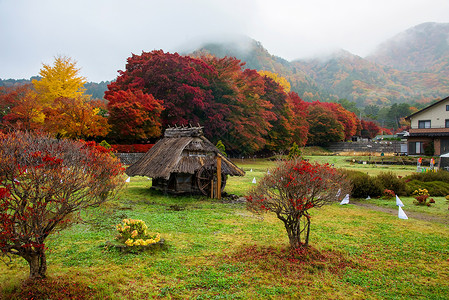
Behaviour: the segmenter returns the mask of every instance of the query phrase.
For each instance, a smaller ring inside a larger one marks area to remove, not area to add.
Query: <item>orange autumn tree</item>
[[[317,101],[308,106],[307,120],[309,124],[308,141],[307,143],[310,145],[326,146],[333,142],[343,141],[345,136],[344,129],[343,125],[338,121],[337,116],[333,111],[323,106],[321,102]]]
[[[6,89],[0,96],[0,105],[3,109],[2,118],[2,126],[4,129],[11,128],[26,130],[30,131],[42,129],[44,124],[45,116],[42,110],[42,105],[39,100],[31,85],[27,84],[22,86]]]
[[[107,118],[99,114],[101,108],[105,109],[105,105],[99,101],[89,101],[84,97],[81,96],[77,98],[58,98],[53,101],[53,105],[45,108],[44,111],[46,117],[45,126],[46,131],[64,138],[78,139],[76,138],[86,139],[99,136],[106,136],[109,131],[110,126],[107,121]]]
[[[338,121],[343,126],[344,132],[344,140],[349,140],[353,136],[361,132],[356,132],[361,129],[360,121],[354,113],[345,109],[342,105],[338,103],[328,102],[320,102],[320,105],[332,111],[335,115]]]

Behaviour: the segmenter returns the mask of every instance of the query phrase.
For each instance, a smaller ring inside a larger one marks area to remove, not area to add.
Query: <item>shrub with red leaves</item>
[[[276,167],[260,181],[256,187],[251,190],[247,197],[247,205],[248,209],[254,212],[268,211],[275,213],[278,218],[283,221],[289,238],[290,244],[293,248],[308,245],[309,238],[311,217],[308,211],[313,208],[318,208],[335,201],[339,201],[345,195],[350,193],[351,187],[350,183],[343,174],[336,169],[327,164],[323,165],[316,163],[312,164],[304,160],[296,159],[278,163]]]
[[[121,153],[145,153],[149,150],[155,145],[153,144],[133,144],[123,145],[117,144],[115,145],[111,145],[112,149],[116,152]]]
[[[45,252],[45,240],[52,232],[61,229],[60,225],[68,222],[68,215],[90,206],[97,205],[114,196],[123,183],[121,176],[124,170],[118,159],[109,154],[109,150],[92,142],[65,140],[57,140],[47,135],[34,133],[14,132],[0,137],[0,251],[6,255],[12,254],[23,257],[28,263],[30,267],[30,278],[38,278],[45,277],[47,268]]]

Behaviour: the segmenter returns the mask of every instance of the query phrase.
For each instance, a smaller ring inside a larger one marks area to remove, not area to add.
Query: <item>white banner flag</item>
[[[398,210],[398,218],[403,219],[408,219],[407,215],[405,213],[399,205]]]

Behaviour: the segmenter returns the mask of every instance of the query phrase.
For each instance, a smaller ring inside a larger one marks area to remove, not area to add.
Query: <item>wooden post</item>
[[[219,155],[217,155],[217,191],[216,195],[219,200],[221,199],[221,184],[222,180],[221,175],[221,167],[222,157]]]
[[[215,187],[214,186],[214,181],[212,178],[211,183],[211,199],[215,198],[214,197],[214,191]]]

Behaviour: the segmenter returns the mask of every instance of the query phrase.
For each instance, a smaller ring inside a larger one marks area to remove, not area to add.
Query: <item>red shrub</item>
[[[123,153],[144,153],[146,152],[154,146],[154,144],[136,144],[126,145],[122,145],[116,144],[118,145],[111,145],[112,149],[113,147],[114,152]]]

